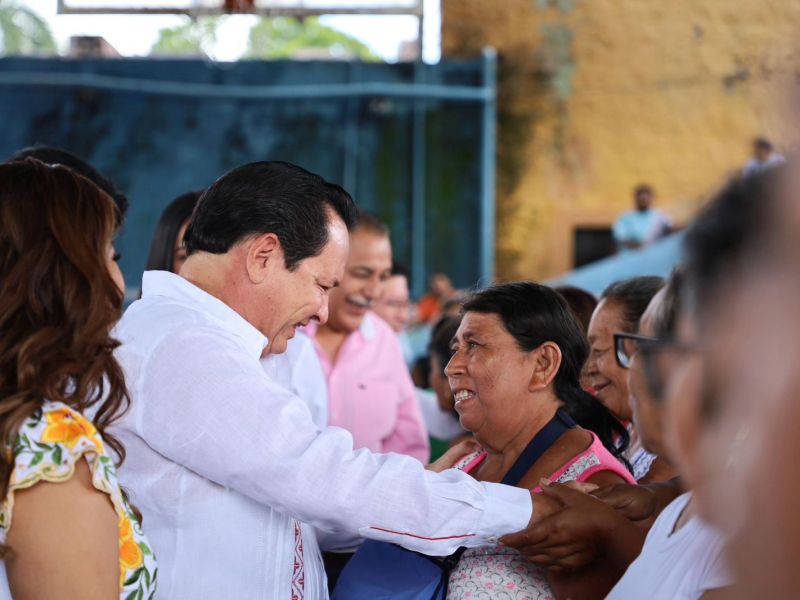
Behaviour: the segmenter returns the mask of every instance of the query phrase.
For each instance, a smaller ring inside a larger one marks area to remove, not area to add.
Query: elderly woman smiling
[[[552,289],[534,283],[520,282],[494,286],[475,294],[464,304],[464,316],[453,342],[454,354],[445,371],[454,394],[455,406],[464,428],[472,432],[483,449],[465,458],[457,466],[482,481],[499,482],[534,489],[542,477],[561,482],[572,480],[587,481],[601,486],[634,481],[623,465],[601,441],[615,451],[613,426],[618,425],[600,402],[582,390],[578,379],[589,349],[579,325],[562,298]],[[549,576],[510,547],[499,545],[465,551],[449,578],[447,598],[549,598],[553,596],[590,597],[603,567],[572,576]]]

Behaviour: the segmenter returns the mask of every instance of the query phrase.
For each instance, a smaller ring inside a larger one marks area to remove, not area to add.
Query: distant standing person
[[[772,143],[765,138],[761,137],[753,140],[753,156],[745,165],[742,170],[742,176],[747,177],[786,162],[784,156],[774,151]]]
[[[159,219],[150,248],[145,271],[160,270],[178,273],[187,256],[184,238],[192,213],[202,193],[201,191],[191,191],[183,194],[174,199],[164,210]]]
[[[668,216],[652,208],[654,193],[653,188],[645,183],[636,187],[634,191],[634,210],[625,212],[618,218],[613,227],[613,235],[617,248],[621,251],[642,248],[674,231],[674,224]]]

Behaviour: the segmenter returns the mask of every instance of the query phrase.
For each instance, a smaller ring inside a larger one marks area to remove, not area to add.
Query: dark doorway
[[[615,253],[615,246],[611,229],[610,227],[576,227],[574,231],[574,254],[573,259],[574,269],[609,256]]]

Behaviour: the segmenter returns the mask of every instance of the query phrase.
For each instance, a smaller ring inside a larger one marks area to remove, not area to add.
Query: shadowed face
[[[588,335],[591,351],[585,366],[583,375],[585,379],[595,390],[597,398],[618,418],[624,421],[630,421],[632,417],[629,400],[628,377],[627,371],[618,365],[615,356],[613,333],[624,330],[623,309],[619,303],[602,300],[594,311],[589,326]]]
[[[393,275],[384,282],[382,296],[380,300],[375,303],[374,309],[377,314],[389,324],[396,333],[399,333],[405,329],[410,319],[410,296],[407,279],[404,275]]]

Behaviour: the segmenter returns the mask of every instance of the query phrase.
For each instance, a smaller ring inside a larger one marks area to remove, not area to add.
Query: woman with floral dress
[[[156,562],[136,515],[116,480],[115,462],[124,459],[124,449],[106,428],[127,409],[128,400],[121,369],[112,355],[116,344],[109,333],[121,313],[124,285],[111,241],[120,221],[112,200],[88,180],[61,166],[49,166],[32,159],[0,165],[0,416],[0,438],[4,443],[0,464],[0,598],[127,599],[153,598],[156,590]]]
[[[580,372],[589,350],[578,322],[562,297],[551,288],[530,282],[498,284],[475,293],[463,305],[463,319],[452,341],[454,353],[445,370],[462,426],[472,433],[482,448],[454,465],[481,481],[500,482],[538,491],[541,478],[562,483],[575,480],[603,486],[636,482],[618,457],[621,452],[613,441],[622,428],[604,406],[580,387]],[[466,550],[450,573],[446,600],[551,600],[556,597],[583,598],[602,598],[619,576],[604,564],[580,573],[564,575],[544,572],[513,547],[499,544]],[[534,503],[534,514],[547,514],[547,498],[539,494]]]

